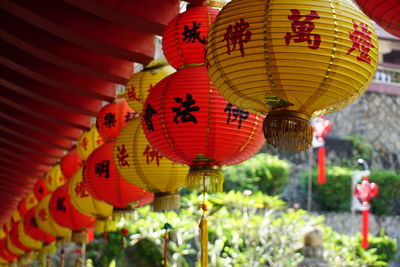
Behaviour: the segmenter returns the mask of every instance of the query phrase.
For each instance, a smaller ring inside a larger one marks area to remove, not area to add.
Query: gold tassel
[[[220,166],[212,165],[196,165],[191,167],[186,179],[186,185],[190,191],[201,186],[205,186],[201,184],[206,176],[206,186],[205,184],[206,191],[211,193],[216,192],[222,192],[223,187],[224,175],[222,171]]]
[[[201,219],[199,226],[200,230],[200,243],[201,247],[200,256],[201,267],[207,267],[208,265],[208,224],[207,219],[203,216]]]
[[[168,210],[175,210],[180,208],[180,197],[179,192],[172,193],[168,192],[157,192],[154,194],[153,209],[154,211],[158,212]]]
[[[266,143],[271,145],[279,149],[297,151],[302,151],[307,149],[311,146],[313,135],[313,129],[309,122],[309,118],[301,114],[288,111],[279,111],[281,112],[270,113],[265,119],[263,125],[263,130],[266,141]]]

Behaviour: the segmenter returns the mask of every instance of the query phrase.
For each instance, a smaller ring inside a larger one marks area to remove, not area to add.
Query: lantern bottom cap
[[[302,151],[307,149],[312,145],[313,132],[313,128],[310,123],[310,118],[303,114],[291,111],[280,110],[282,111],[270,112],[265,119],[263,125],[263,132],[267,143],[278,149],[296,151]]]
[[[157,192],[154,194],[153,209],[153,210],[157,212],[169,210],[176,210],[180,208],[180,197],[179,192]]]
[[[186,178],[186,185],[189,190],[198,189],[201,191],[211,192],[222,192],[223,187],[224,175],[221,169],[221,166],[214,165],[210,165],[206,164],[207,165],[197,165],[191,166],[188,174]]]

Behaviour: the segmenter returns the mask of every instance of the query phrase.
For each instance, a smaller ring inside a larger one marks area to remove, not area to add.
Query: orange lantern
[[[76,147],[75,147],[69,151],[66,155],[61,158],[61,160],[60,164],[61,170],[65,178],[70,179],[73,175],[82,165],[82,159],[79,153],[78,152]]]

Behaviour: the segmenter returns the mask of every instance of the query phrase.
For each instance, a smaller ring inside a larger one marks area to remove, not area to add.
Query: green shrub
[[[378,256],[378,260],[384,262],[388,262],[395,259],[396,258],[397,250],[398,249],[396,241],[389,237],[385,235],[383,231],[382,231],[381,235],[376,237],[374,236],[369,236],[368,240],[369,242],[369,246],[368,250],[374,250],[374,253]],[[361,243],[361,234],[359,238],[360,240]]]
[[[287,162],[279,159],[278,157],[261,153],[248,160],[238,165],[230,166],[224,168],[225,179],[224,186],[224,191],[237,190],[242,191],[246,189],[263,192],[269,195],[275,195],[280,193],[286,184],[290,173],[290,167]]]
[[[378,172],[372,172],[370,176],[370,181],[377,183],[379,189],[379,193],[377,197],[372,200],[371,205],[371,209],[374,214],[381,215],[396,215],[400,214],[400,175],[392,171],[380,171]]]

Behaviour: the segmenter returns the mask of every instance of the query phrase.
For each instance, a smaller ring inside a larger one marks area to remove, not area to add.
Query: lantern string
[[[202,211],[202,215],[199,226],[200,230],[200,248],[201,252],[200,253],[200,257],[201,267],[207,267],[208,265],[208,223],[206,218],[206,214],[207,208],[205,201],[206,200],[205,196],[206,190],[206,181],[205,183],[206,178],[206,174],[204,174],[203,177],[203,191],[202,193],[203,197],[203,201],[201,207]]]
[[[168,250],[169,236],[169,232],[172,228],[173,229],[172,225],[168,224],[170,223],[165,223],[164,227],[162,228],[165,230],[164,235],[164,249],[163,262],[163,266],[165,267],[169,266],[167,265],[168,259]]]

